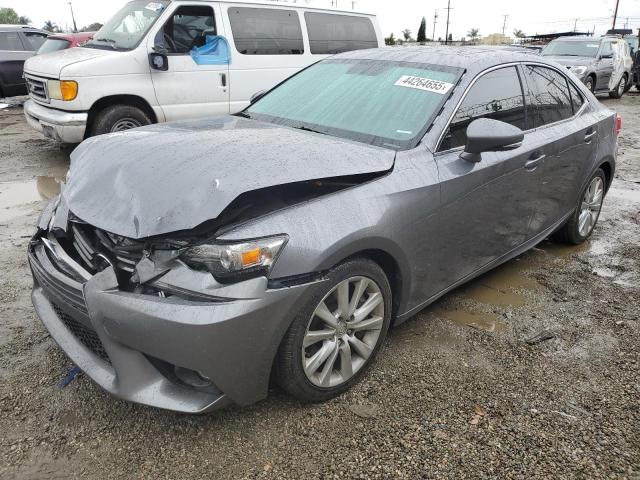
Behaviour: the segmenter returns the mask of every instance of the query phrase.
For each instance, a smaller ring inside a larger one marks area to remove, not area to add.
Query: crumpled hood
[[[583,66],[587,66],[594,62],[594,58],[590,57],[585,57],[563,56],[545,56],[544,58],[548,60],[554,61],[559,64],[567,67],[579,65]]]
[[[157,125],[87,139],[73,152],[69,180],[62,193],[71,212],[81,219],[101,229],[130,238],[143,238],[193,228],[208,220],[214,219],[236,198],[242,193],[270,186],[324,178],[386,171],[393,167],[395,151],[326,136],[229,116]]]
[[[25,73],[52,78],[60,79],[62,72],[65,68],[78,63],[103,57],[108,57],[119,54],[121,52],[100,49],[77,47],[39,55],[30,58],[25,62],[24,69]],[[90,73],[95,74],[95,72]]]

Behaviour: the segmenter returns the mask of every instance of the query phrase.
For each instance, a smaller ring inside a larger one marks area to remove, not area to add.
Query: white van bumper
[[[47,137],[63,143],[75,144],[80,143],[84,140],[88,117],[88,113],[75,113],[60,111],[42,106],[32,100],[28,100],[24,105],[24,111],[27,123],[33,128]]]

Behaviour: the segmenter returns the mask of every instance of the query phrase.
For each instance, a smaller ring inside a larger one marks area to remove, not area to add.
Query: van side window
[[[530,94],[528,97],[528,107],[529,128],[535,128],[552,123],[567,119],[573,116],[573,108],[567,80],[562,74],[550,68],[528,65],[524,67]]]
[[[216,35],[216,28],[213,8],[206,6],[180,6],[174,13],[164,26],[162,32],[164,46],[170,54],[187,54],[195,47],[200,47],[204,45],[206,41],[206,35]]]
[[[354,50],[378,47],[377,37],[371,19],[364,17],[309,12],[305,12],[305,19],[309,37],[311,54],[334,54]]]
[[[486,118],[505,122],[525,130],[525,108],[523,92],[518,72],[515,67],[505,67],[490,72],[481,76],[472,86],[463,100],[450,123],[449,129],[443,138],[439,151],[444,151],[465,145],[467,140],[466,131],[470,123],[477,119]]]
[[[23,51],[24,49],[21,41],[17,32],[0,32],[0,50],[11,51]]]
[[[298,12],[290,10],[259,8],[229,7],[228,14],[236,50],[240,53],[246,55],[296,55],[304,53],[304,47],[301,27]]]

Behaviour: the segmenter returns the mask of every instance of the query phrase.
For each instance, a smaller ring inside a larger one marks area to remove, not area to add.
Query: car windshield
[[[59,38],[48,38],[42,45],[38,50],[36,54],[38,55],[52,52],[56,51],[63,50],[69,47],[70,43],[68,40]]]
[[[92,40],[84,45],[85,47],[118,50],[131,50],[137,46],[170,2],[166,0],[151,2],[148,0],[136,0],[128,3],[109,20],[94,36]]]
[[[569,56],[592,57],[596,57],[598,51],[601,43],[597,40],[590,40],[586,41],[553,41],[540,53],[544,56]]]
[[[239,114],[268,122],[321,133],[397,150],[412,148],[418,143],[453,90],[463,70],[449,67],[399,62],[333,59],[318,63],[294,76]]]

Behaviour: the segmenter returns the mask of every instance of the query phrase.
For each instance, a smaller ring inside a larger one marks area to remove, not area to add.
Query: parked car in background
[[[34,278],[32,298],[36,311],[53,338],[85,373],[110,393],[127,400],[182,412],[202,413],[233,403],[244,406],[267,396],[270,379],[275,378],[286,391],[304,401],[322,401],[342,393],[358,381],[382,345],[390,325],[403,322],[452,289],[531,248],[550,235],[575,245],[585,241],[592,233],[614,174],[619,117],[601,104],[569,71],[541,57],[515,51],[468,47],[406,47],[356,51],[330,57],[294,75],[237,114],[151,126],[86,140],[73,153],[68,185],[43,211],[27,254]]]
[[[135,0],[127,4],[84,46],[30,59],[25,68],[25,75],[31,87],[31,99],[25,104],[25,116],[30,125],[48,137],[67,143],[78,143],[88,137],[160,122],[237,112],[247,106],[254,93],[274,86],[301,69],[332,54],[350,50],[383,46],[383,39],[375,16],[270,2],[243,3],[204,1]]]
[[[83,45],[93,38],[94,32],[80,32],[76,33],[51,34],[36,53],[38,55],[76,47]]]
[[[588,89],[595,93],[607,93],[613,98],[620,98],[632,83],[632,68],[633,64],[628,43],[620,38],[607,36],[598,38],[579,36],[577,37],[562,37],[552,41],[542,50],[541,55],[564,65],[586,85]]]
[[[35,53],[46,40],[48,33],[31,27],[19,25],[0,25],[0,98],[27,94],[27,87],[23,78],[23,67],[26,60],[35,54]]]

